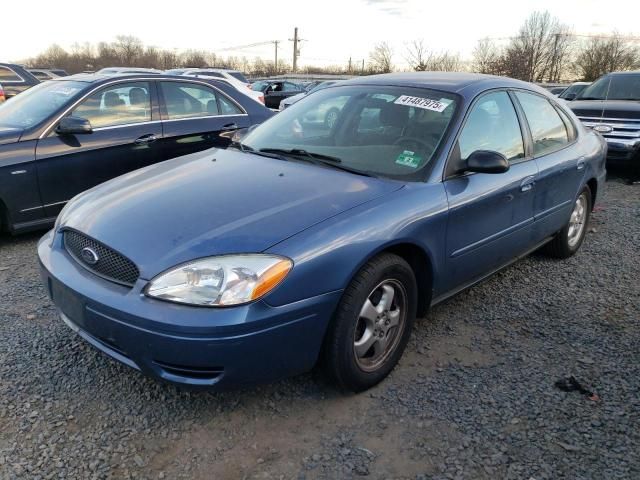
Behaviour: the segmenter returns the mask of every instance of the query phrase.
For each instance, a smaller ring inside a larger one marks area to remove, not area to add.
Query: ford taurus
[[[55,228],[38,243],[44,283],[67,325],[93,346],[116,359],[151,376],[184,385],[223,388],[271,380],[307,371],[319,363],[333,380],[345,390],[362,391],[381,381],[395,366],[406,345],[416,318],[426,315],[428,308],[539,248],[560,259],[575,255],[584,240],[591,209],[603,188],[606,145],[597,133],[585,129],[567,107],[539,87],[519,81],[482,75],[417,73],[382,75],[345,82],[310,95],[236,140],[236,148],[209,150],[141,169],[110,181],[74,198],[59,215]],[[333,123],[305,121],[336,102],[342,105]]]

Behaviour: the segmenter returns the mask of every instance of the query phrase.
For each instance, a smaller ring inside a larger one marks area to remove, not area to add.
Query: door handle
[[[535,176],[531,176],[527,177],[522,181],[520,185],[520,189],[522,192],[526,192],[531,190],[535,184]]]
[[[223,126],[222,127],[220,130],[223,131],[231,131],[236,130],[239,128],[237,124],[235,123],[231,123]]]
[[[580,157],[577,162],[576,166],[577,170],[581,170],[584,169],[586,162],[585,158],[584,157]]]
[[[148,144],[153,142],[157,140],[157,137],[153,134],[148,134],[140,137],[135,140],[134,143],[140,145]]]

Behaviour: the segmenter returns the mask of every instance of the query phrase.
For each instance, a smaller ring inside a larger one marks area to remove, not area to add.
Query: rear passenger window
[[[151,121],[150,87],[148,82],[131,82],[112,85],[89,96],[73,111],[72,115],[88,119],[93,128],[97,128],[121,125],[142,123]]]
[[[461,160],[466,160],[474,151],[481,150],[494,151],[503,154],[508,160],[516,160],[524,157],[524,147],[522,135],[518,119],[513,105],[509,96],[506,92],[502,91],[485,95],[474,105],[458,140]]]
[[[556,109],[564,122],[568,132],[569,141],[573,141],[574,138],[575,140],[576,135],[575,128],[572,122],[566,113],[560,108],[556,108]]]
[[[539,156],[552,152],[561,148],[569,142],[569,138],[565,124],[556,110],[547,99],[537,95],[520,92],[516,92],[516,96],[522,107],[526,116],[532,135],[534,151],[534,155]]]
[[[210,116],[227,115],[232,115],[244,113],[234,103],[223,95],[204,85],[184,82],[161,82],[160,86],[165,101],[167,114],[169,120]]]
[[[0,83],[5,82],[9,82],[22,81],[22,78],[18,75],[12,70],[6,67],[0,67]]]

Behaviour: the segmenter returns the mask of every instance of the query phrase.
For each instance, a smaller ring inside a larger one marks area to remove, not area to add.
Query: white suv
[[[225,80],[241,92],[252,98],[256,101],[264,105],[264,93],[253,91],[250,86],[250,82],[246,78],[243,73],[236,70],[213,68],[186,68],[184,69],[177,69],[167,70],[165,73],[176,75],[182,75],[194,77],[215,78]]]

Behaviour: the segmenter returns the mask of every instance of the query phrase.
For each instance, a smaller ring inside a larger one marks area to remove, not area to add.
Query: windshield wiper
[[[340,158],[323,154],[317,153],[313,153],[303,149],[294,148],[292,149],[266,148],[262,148],[259,152],[275,153],[287,155],[303,156],[309,158],[320,160],[323,160],[335,163],[342,163],[342,160]]]
[[[574,100],[604,100],[603,98],[593,97],[579,97]]]
[[[349,172],[354,174],[371,177],[378,177],[374,173],[353,168],[342,165],[342,161],[340,158],[319,153],[309,152],[303,149],[295,149],[263,148],[258,151],[262,153],[285,155],[293,156],[299,158],[301,157],[310,162],[317,165],[329,166],[329,167]]]

